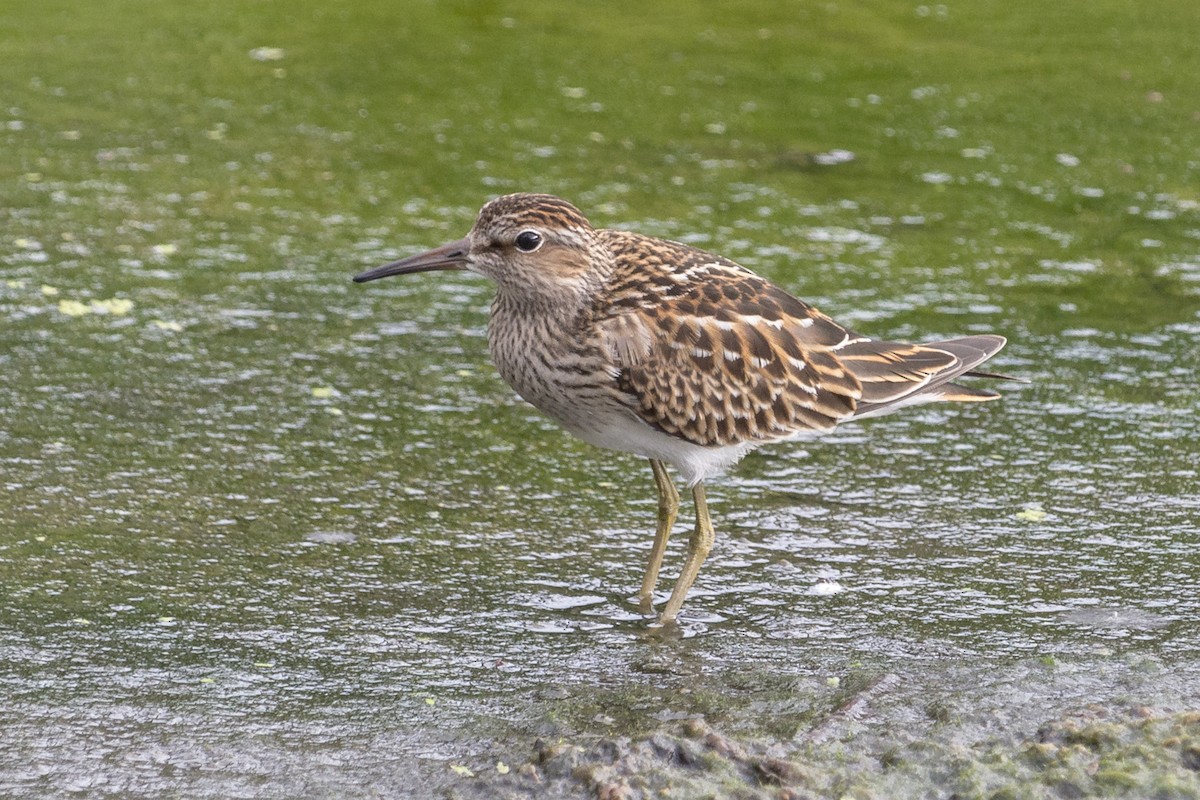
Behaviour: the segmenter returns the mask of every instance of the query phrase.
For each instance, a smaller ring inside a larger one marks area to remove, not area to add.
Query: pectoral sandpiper
[[[578,437],[600,447],[639,455],[649,459],[658,492],[657,531],[639,596],[643,610],[650,611],[660,566],[679,505],[679,494],[665,466],[670,463],[692,490],[696,518],[684,565],[659,620],[674,621],[714,541],[703,482],[762,444],[830,430],[842,422],[883,414],[905,406],[938,401],[986,401],[999,395],[951,382],[960,376],[1005,377],[973,370],[1006,344],[1000,335],[976,335],[919,345],[875,340],[855,333],[738,264],[690,246],[619,230],[595,229],[574,205],[551,195],[521,193],[499,197],[484,205],[466,238],[356,275],[356,283],[402,274],[439,270],[468,270],[492,279],[497,284],[488,329],[489,352],[502,377],[525,399]]]

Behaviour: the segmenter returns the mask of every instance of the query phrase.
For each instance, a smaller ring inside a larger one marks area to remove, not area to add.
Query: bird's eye
[[[543,243],[543,236],[534,230],[525,230],[518,234],[515,240],[516,247],[523,252],[533,252],[540,248]]]

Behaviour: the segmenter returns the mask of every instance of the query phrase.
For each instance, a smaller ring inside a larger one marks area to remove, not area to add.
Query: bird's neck
[[[574,330],[582,322],[590,306],[586,296],[565,287],[531,287],[527,285],[519,287],[507,287],[499,284],[492,305],[492,317],[537,319],[541,328],[566,332]]]
[[[587,268],[574,274],[524,274],[510,283],[503,278],[497,280],[493,314],[498,312],[516,317],[530,317],[543,320],[551,327],[566,331],[585,323],[590,316],[598,298],[603,297],[613,270],[611,255],[596,247],[587,262]]]

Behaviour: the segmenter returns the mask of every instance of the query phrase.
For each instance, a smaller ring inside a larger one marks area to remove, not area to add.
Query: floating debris
[[[357,536],[353,533],[346,531],[338,531],[316,531],[305,534],[304,539],[309,542],[324,544],[354,544],[357,540]]]
[[[64,315],[72,317],[79,317],[89,314],[122,316],[127,314],[133,309],[133,301],[123,298],[109,298],[100,300],[93,300],[88,305],[80,301],[69,299],[62,299],[58,301],[57,310]],[[49,294],[45,290],[52,287],[43,287],[43,294]],[[57,294],[57,288],[53,294]]]
[[[62,314],[71,317],[78,317],[91,313],[90,307],[81,302],[74,300],[64,299],[58,301],[57,310]]]
[[[258,47],[249,51],[249,55],[253,60],[263,62],[282,60],[285,56],[285,49],[276,47]]]
[[[1017,513],[1016,517],[1024,521],[1035,522],[1039,522],[1045,519],[1048,515],[1040,504],[1034,503],[1025,506],[1023,510]]]
[[[832,578],[821,578],[812,586],[808,589],[807,594],[818,596],[832,596],[846,591],[845,587]]]
[[[129,313],[133,306],[133,301],[123,298],[110,298],[102,300],[92,301],[90,305],[90,309],[92,313],[101,314],[110,314],[118,316],[124,315]]]
[[[843,149],[832,149],[825,152],[815,153],[812,157],[813,162],[818,165],[825,166],[832,166],[851,162],[856,158],[855,154],[851,151]]]

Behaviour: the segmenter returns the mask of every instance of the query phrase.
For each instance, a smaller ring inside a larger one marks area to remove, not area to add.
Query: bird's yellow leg
[[[652,458],[650,461],[658,491],[658,519],[656,536],[651,551],[648,565],[639,595],[639,602],[643,612],[649,612],[652,607],[654,590],[663,559],[668,539],[677,514],[679,503],[679,494],[663,463]]]
[[[702,565],[712,548],[715,536],[707,506],[703,483],[698,483],[692,488],[696,514],[696,525],[689,543],[688,551],[683,569],[675,584],[670,598],[660,617],[660,622],[665,623],[674,621]]]

